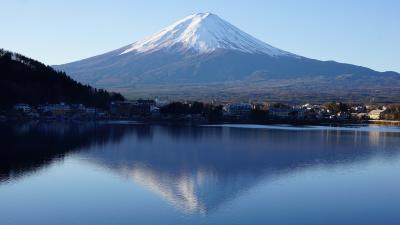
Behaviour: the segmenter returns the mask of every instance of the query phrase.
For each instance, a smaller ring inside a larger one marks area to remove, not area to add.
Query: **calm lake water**
[[[371,126],[355,127],[309,127],[234,125],[195,127],[153,126],[133,124],[30,124],[16,125],[0,124],[0,225],[103,225],[212,224],[219,225],[249,224],[353,225],[400,225],[400,128]]]

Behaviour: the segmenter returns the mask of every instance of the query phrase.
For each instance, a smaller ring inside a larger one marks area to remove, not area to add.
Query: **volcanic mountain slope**
[[[151,36],[135,43],[107,53],[72,63],[55,66],[56,69],[67,71],[75,79],[98,87],[116,90],[135,97],[143,97],[151,95],[162,95],[166,96],[202,98],[217,97],[236,98],[239,92],[243,98],[256,97],[262,98],[274,96],[278,98],[293,95],[308,95],[313,91],[318,94],[333,98],[337,95],[349,96],[347,92],[356,90],[355,96],[370,98],[380,96],[370,96],[371,90],[386,93],[397,93],[400,82],[400,74],[393,72],[379,72],[363,67],[331,61],[322,61],[306,58],[271,46],[253,37],[213,14],[209,13],[197,13],[189,16],[179,21]]]

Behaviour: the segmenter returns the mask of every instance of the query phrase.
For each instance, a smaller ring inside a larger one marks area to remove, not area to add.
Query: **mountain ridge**
[[[121,54],[125,54],[130,52],[143,53],[148,53],[163,49],[186,52],[192,51],[196,53],[208,53],[220,49],[228,49],[251,53],[264,53],[273,56],[278,56],[283,55],[290,56],[294,56],[294,54],[278,49],[263,42],[242,31],[216,15],[211,13],[195,13],[181,20],[146,38],[127,46]]]
[[[237,89],[237,83],[258,82],[253,84],[259,86],[261,82],[266,87],[270,86],[270,82],[277,82],[277,86],[285,83],[296,84],[299,89],[304,89],[299,79],[303,79],[305,83],[314,82],[313,86],[317,88],[324,86],[329,82],[333,89],[342,84],[341,80],[345,79],[356,88],[377,88],[378,83],[384,88],[395,88],[400,86],[400,74],[391,71],[379,72],[365,67],[331,61],[322,61],[301,56],[271,46],[251,36],[215,15],[210,13],[199,13],[188,16],[155,34],[126,46],[94,57],[54,67],[59,70],[67,71],[75,79],[95,86],[119,91],[123,93],[132,91],[136,93],[138,88],[145,93],[149,93],[149,86],[165,85],[169,87],[176,86],[176,94],[163,93],[152,90],[149,94],[158,95],[179,96],[179,87],[186,85],[203,85],[219,83],[223,86],[233,82],[236,86],[230,88]],[[348,91],[352,91],[350,86],[344,94]],[[220,93],[215,93],[216,97]]]

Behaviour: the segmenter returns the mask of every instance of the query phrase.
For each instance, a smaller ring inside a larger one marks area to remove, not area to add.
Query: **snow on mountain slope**
[[[124,54],[133,52],[142,53],[154,52],[160,50],[164,50],[184,52],[193,51],[200,54],[212,52],[217,49],[223,49],[234,50],[249,53],[263,53],[272,56],[295,56],[295,55],[271,46],[253,37],[237,28],[214,14],[208,13],[198,13],[189,16],[179,21],[157,33],[143,40],[134,43],[124,48],[120,54]]]

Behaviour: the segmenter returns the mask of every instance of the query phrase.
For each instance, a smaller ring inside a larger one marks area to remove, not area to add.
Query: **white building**
[[[369,112],[368,115],[370,119],[375,120],[379,120],[381,118],[381,114],[386,110],[373,110]]]

